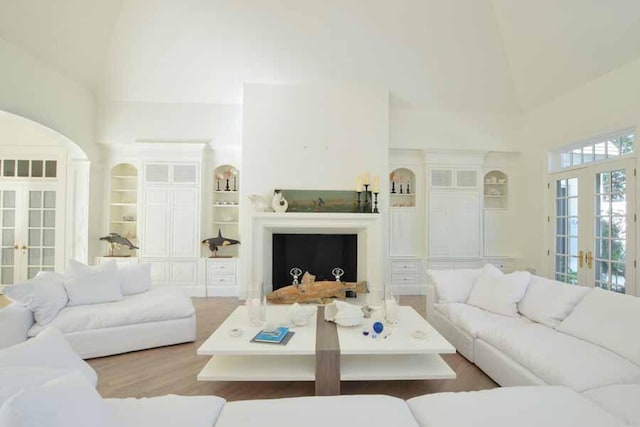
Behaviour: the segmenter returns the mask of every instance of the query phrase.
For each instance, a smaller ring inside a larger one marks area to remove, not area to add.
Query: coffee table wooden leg
[[[337,326],[333,323],[324,321],[324,307],[319,307],[318,310],[316,334],[316,348],[315,393],[317,396],[340,395],[340,354],[339,341],[337,331]]]

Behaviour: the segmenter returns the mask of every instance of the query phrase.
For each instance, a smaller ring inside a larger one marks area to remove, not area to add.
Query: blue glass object
[[[376,333],[380,333],[383,331],[384,327],[383,323],[381,322],[375,322],[373,325],[373,329]]]

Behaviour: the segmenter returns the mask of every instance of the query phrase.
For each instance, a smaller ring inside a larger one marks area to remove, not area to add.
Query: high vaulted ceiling
[[[516,112],[539,105],[640,57],[640,1],[634,0],[317,0],[45,0],[0,0],[0,36],[95,91],[99,97],[121,101],[231,103],[241,102],[242,82],[303,83],[318,81],[351,81],[384,87],[390,90],[393,106],[403,108],[492,112]]]

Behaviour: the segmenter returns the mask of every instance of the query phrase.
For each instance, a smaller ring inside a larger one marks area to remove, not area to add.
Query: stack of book
[[[293,335],[293,332],[289,332],[289,328],[285,327],[280,327],[273,331],[261,331],[254,337],[252,341],[256,342],[267,343],[272,343],[277,344],[286,343],[285,340],[289,334]]]

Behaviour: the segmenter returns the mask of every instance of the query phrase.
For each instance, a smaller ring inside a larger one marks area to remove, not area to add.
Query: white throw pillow
[[[0,367],[0,407],[13,395],[26,388],[43,384],[55,378],[74,372],[74,370],[56,369],[28,366],[12,366],[4,367]]]
[[[553,280],[533,275],[523,299],[518,303],[518,308],[521,314],[532,320],[553,328],[557,327],[572,311],[574,308],[591,289],[586,287],[571,285]]]
[[[138,264],[130,265],[120,269],[119,273],[121,277],[121,284],[122,294],[126,296],[145,292],[151,288],[151,265],[147,262],[142,264]]]
[[[640,341],[633,333],[634,327],[640,324],[640,298],[595,288],[588,293],[576,306],[572,312],[555,330],[565,333],[608,349],[640,366]]]
[[[25,427],[88,427],[112,427],[116,425],[108,408],[98,393],[81,374],[73,372],[38,386],[27,388],[17,393],[7,400],[0,410],[0,426]]]
[[[97,383],[97,374],[71,347],[62,334],[56,328],[48,327],[41,332],[37,337],[16,345],[0,350],[0,366],[6,367],[11,366],[36,366],[57,369],[69,369],[80,370],[87,379],[94,385]]]
[[[439,303],[465,303],[468,299],[474,285],[477,280],[483,271],[483,269],[458,269],[456,270],[429,270],[428,273],[436,288]]]
[[[476,282],[468,299],[467,304],[478,307],[490,312],[507,316],[518,317],[517,303],[522,299],[525,293],[531,277],[530,272],[516,272],[504,275],[496,268],[486,267],[481,275]]]
[[[51,322],[57,314],[67,303],[68,297],[63,284],[63,277],[61,274],[52,272],[40,272],[34,278],[22,283],[15,285],[9,285],[2,288],[3,293],[8,299],[17,304],[27,308],[33,312],[35,321],[40,325],[44,326]]]
[[[122,300],[121,279],[116,267],[115,261],[107,262],[97,267],[90,267],[72,259],[69,263],[68,269],[65,273],[64,286],[69,298],[68,306],[95,304]]]

